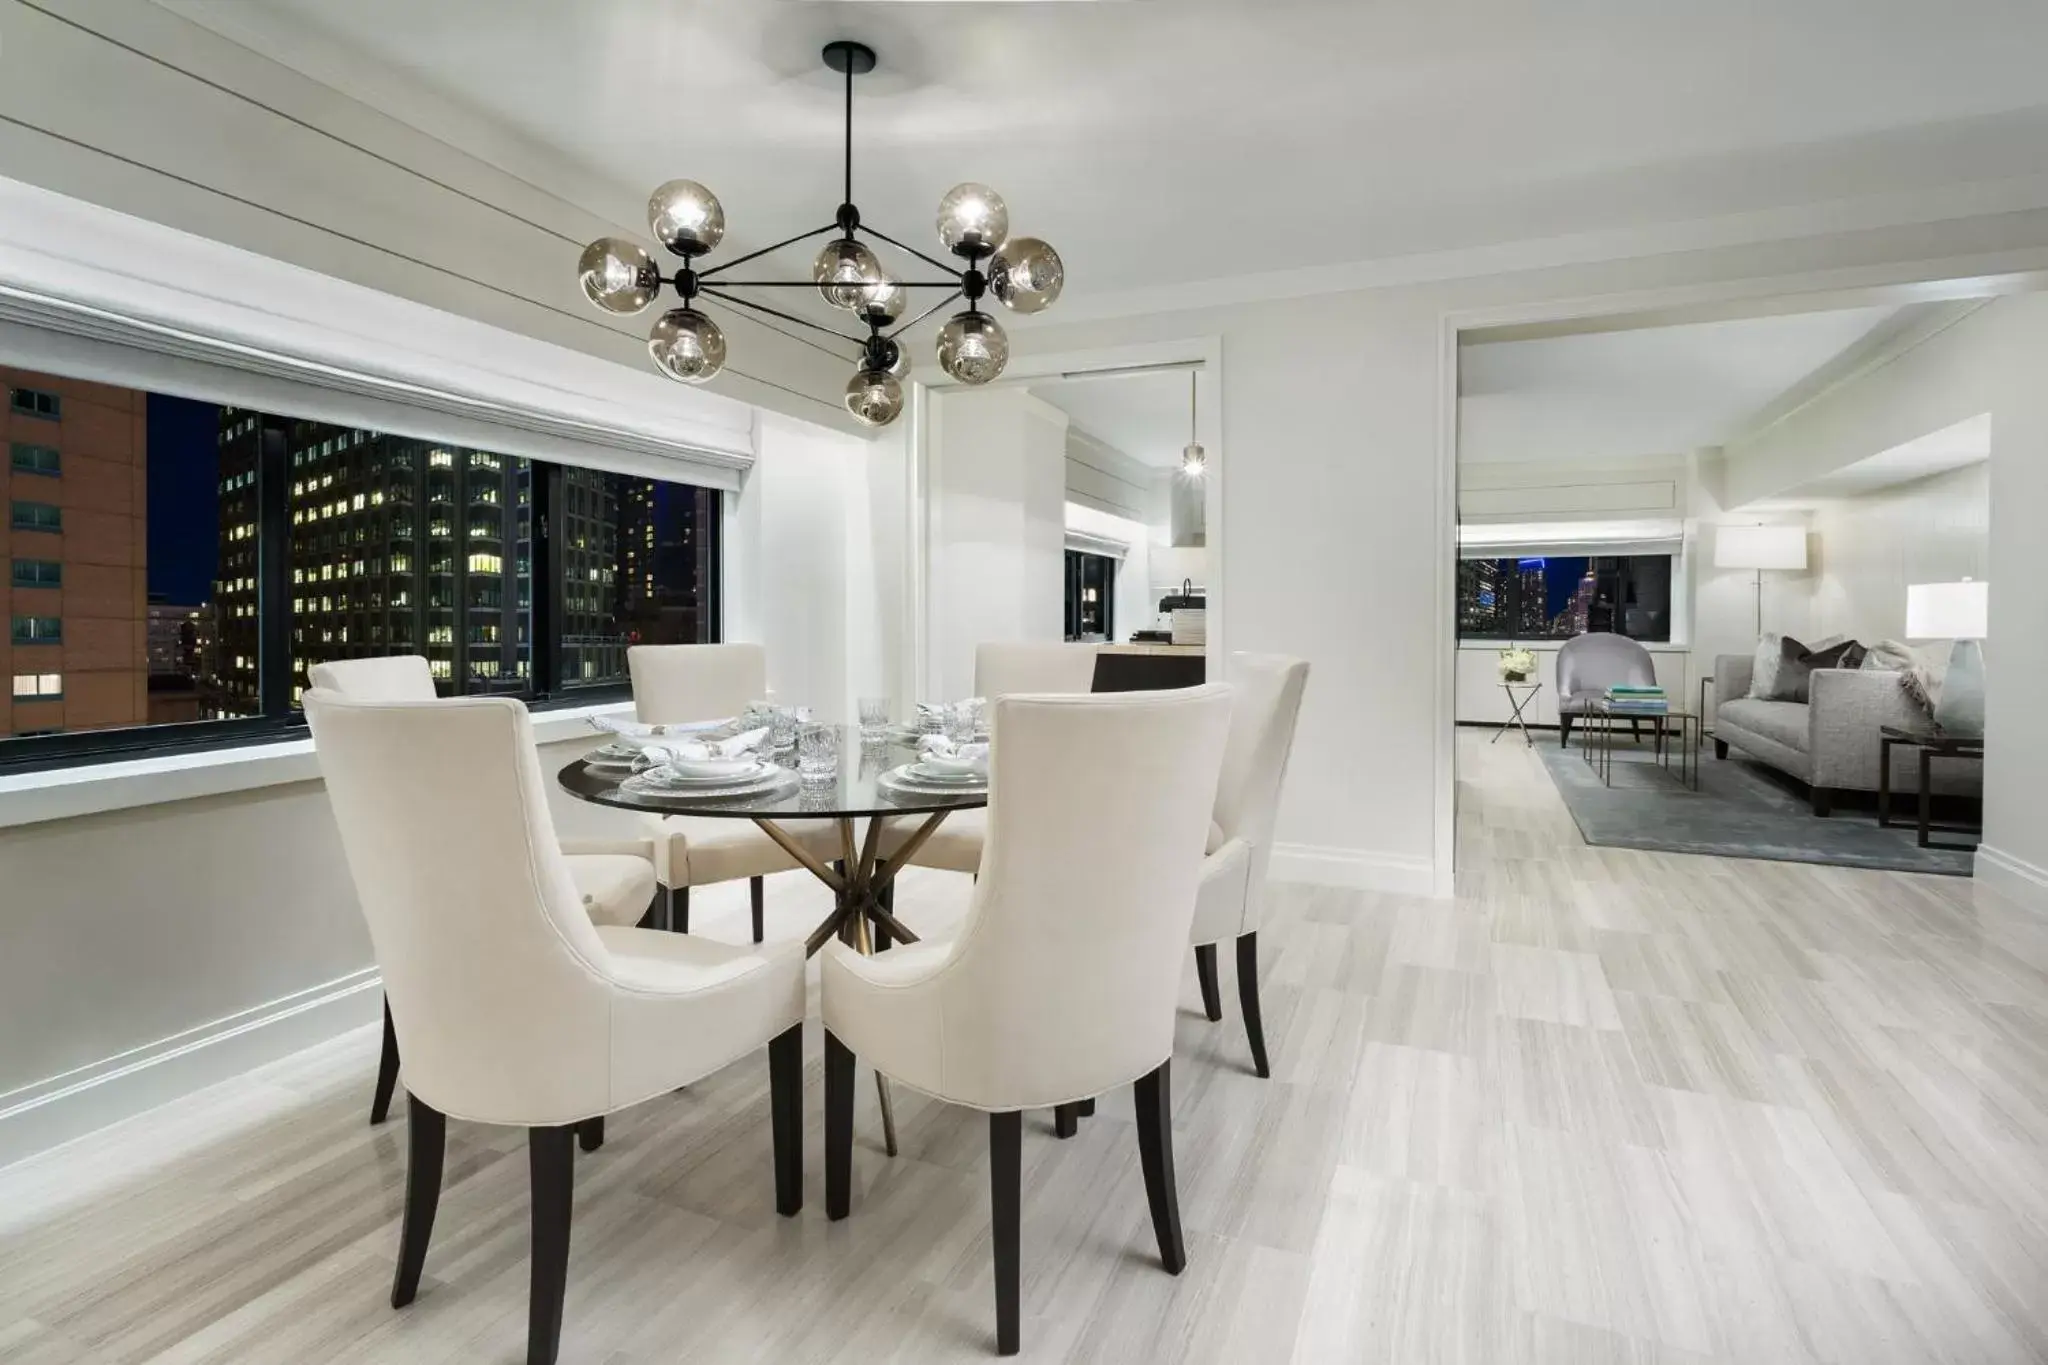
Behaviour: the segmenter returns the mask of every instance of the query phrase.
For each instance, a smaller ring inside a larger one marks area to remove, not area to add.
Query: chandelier
[[[852,105],[854,76],[874,70],[877,54],[857,41],[834,41],[821,51],[826,67],[845,76],[844,195],[833,222],[704,270],[696,262],[719,246],[726,228],[723,206],[707,187],[690,180],[671,180],[655,190],[649,201],[649,231],[682,265],[665,277],[652,254],[630,239],[604,236],[584,247],[579,264],[579,284],[591,303],[610,314],[634,315],[651,306],[666,283],[675,289],[681,304],[660,314],[649,333],[648,352],[658,370],[684,383],[703,383],[722,371],[728,347],[719,325],[697,305],[707,299],[822,332],[861,347],[844,399],[848,411],[865,425],[884,426],[901,414],[909,358],[899,340],[904,332],[959,299],[966,304],[938,329],[937,362],[950,378],[967,385],[986,384],[1002,373],[1008,358],[1008,338],[997,320],[979,306],[988,294],[1018,313],[1038,313],[1058,299],[1063,286],[1063,262],[1041,238],[1010,236],[1007,206],[995,191],[978,183],[957,184],[940,199],[936,219],[939,241],[966,266],[962,270],[863,223],[852,192]],[[815,288],[827,304],[853,314],[868,334],[847,333],[730,292],[736,288]],[[826,233],[834,236],[817,252],[809,279],[734,279],[724,272]],[[864,236],[945,275],[943,279],[906,279],[888,273]],[[945,296],[906,322],[899,322],[914,289],[945,290]]]

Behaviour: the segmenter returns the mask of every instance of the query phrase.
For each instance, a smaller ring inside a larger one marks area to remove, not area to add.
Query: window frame
[[[62,448],[25,441],[10,441],[10,471],[19,474],[31,474],[43,477],[62,477]],[[31,456],[39,457],[46,455],[50,457],[46,468],[39,459],[24,458]]]
[[[63,585],[63,560],[49,560],[34,556],[12,556],[10,560],[10,587],[16,589],[43,590],[60,590]],[[21,576],[22,565],[55,566],[57,573],[53,579],[24,580]]]
[[[53,733],[0,736],[0,775],[61,769],[165,755],[198,753],[303,740],[309,734],[301,709],[293,702],[293,621],[291,569],[292,487],[289,430],[297,417],[250,411],[261,427],[256,483],[260,715],[211,720],[183,721]],[[562,589],[558,550],[563,529],[563,484],[568,471],[587,467],[531,458],[531,576],[529,682],[522,699],[536,712],[611,704],[631,699],[630,681],[569,687],[559,678]],[[711,499],[704,531],[710,538],[704,587],[703,632],[707,643],[723,639],[725,518],[722,490],[681,479],[655,480],[701,491]],[[34,560],[60,567],[56,583],[14,583],[21,588],[61,588],[61,561]],[[509,567],[502,575],[511,591],[517,573]]]
[[[1568,557],[1586,558],[1590,563],[1609,558],[1627,563],[1621,571],[1624,586],[1634,579],[1633,560],[1662,559],[1668,564],[1666,583],[1667,602],[1665,627],[1662,636],[1633,636],[1622,630],[1588,631],[1583,633],[1613,633],[1647,646],[1671,644],[1676,628],[1675,597],[1680,579],[1681,559],[1677,550],[1645,549],[1637,552],[1604,554],[1594,551]],[[1462,607],[1462,587],[1454,581],[1453,624],[1455,642],[1481,645],[1518,643],[1541,646],[1558,646],[1577,636],[1533,633],[1516,629],[1522,587],[1519,577],[1509,577],[1505,615],[1510,625],[1504,632],[1466,631],[1458,621]],[[1556,555],[1472,554],[1458,556],[1459,563],[1562,557]]]
[[[10,499],[10,530],[54,534],[62,534],[62,505],[26,499]],[[31,513],[49,513],[49,520],[24,519],[24,509]]]
[[[11,414],[52,421],[62,421],[62,395],[54,391],[23,386],[9,386],[9,410]],[[47,400],[48,410],[44,411],[41,406],[41,400]],[[29,401],[24,403],[24,395],[28,396]]]
[[[62,615],[50,616],[32,612],[12,612],[10,622],[10,643],[12,648],[32,648],[37,646],[63,643]],[[18,629],[22,622],[54,621],[56,628],[53,633],[45,635],[22,635]]]

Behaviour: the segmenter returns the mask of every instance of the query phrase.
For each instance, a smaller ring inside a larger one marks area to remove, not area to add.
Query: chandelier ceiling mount
[[[1008,359],[1008,336],[981,302],[990,295],[1016,313],[1036,313],[1056,302],[1064,285],[1063,263],[1043,239],[1010,235],[1007,206],[999,194],[978,182],[955,185],[939,201],[935,223],[940,243],[963,267],[928,254],[864,223],[853,196],[853,78],[876,69],[876,52],[862,43],[841,39],[824,45],[823,64],[845,77],[844,195],[830,223],[706,269],[698,265],[725,237],[725,212],[713,192],[693,180],[672,180],[658,187],[649,200],[649,229],[659,245],[683,260],[671,275],[663,275],[652,254],[627,238],[603,237],[583,248],[578,282],[590,303],[616,316],[640,313],[655,302],[665,284],[675,289],[681,304],[661,312],[649,334],[648,351],[657,369],[683,382],[703,383],[723,370],[727,348],[723,331],[697,304],[706,299],[827,334],[860,348],[844,397],[846,409],[865,425],[884,426],[901,414],[909,363],[901,335],[958,299],[966,304],[940,327],[936,344],[937,363],[956,382],[978,386],[999,377]],[[861,337],[730,291],[739,289],[815,289],[827,304],[852,314],[868,331]],[[828,233],[806,279],[737,279],[726,271]],[[909,279],[889,273],[865,238],[872,239],[943,277]],[[904,322],[909,290],[945,290],[939,301]]]

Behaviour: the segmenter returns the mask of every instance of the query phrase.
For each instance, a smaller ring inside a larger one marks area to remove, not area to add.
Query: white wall
[[[1064,566],[1067,415],[1020,388],[934,393],[929,401],[928,490],[928,687],[940,698],[972,695],[975,645],[985,641],[1061,640],[1064,633]]]
[[[1905,640],[1907,586],[1911,584],[1989,578],[1990,469],[1987,462],[1825,505],[1814,514],[1811,547],[1816,559],[1809,639],[1848,635],[1867,643],[1889,638]]]
[[[1156,498],[1162,471],[1145,465],[1115,446],[1069,423],[1066,433],[1066,500],[1115,516],[1138,522],[1146,522]]]
[[[2048,519],[2048,388],[2041,379],[2048,356],[2048,294],[2023,294],[1998,299],[1864,377],[1842,386],[1724,453],[1723,481],[1729,502],[1770,498],[1829,472],[1982,413],[1991,413],[1988,580],[1991,584],[1987,691],[1984,849],[1977,864],[2048,908],[2048,823],[2038,813],[2038,772],[2048,764],[2048,712],[2040,708],[2033,680],[2048,675],[2048,609],[2039,575],[2039,544]]]

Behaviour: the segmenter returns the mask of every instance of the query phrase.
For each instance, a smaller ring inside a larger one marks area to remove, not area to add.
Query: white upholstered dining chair
[[[561,846],[571,878],[592,922],[605,925],[631,925],[640,922],[651,909],[657,886],[652,836],[563,840]],[[435,701],[438,696],[428,661],[418,654],[319,662],[308,669],[312,685],[358,701]],[[386,1120],[400,1069],[400,1055],[388,1005],[384,1010],[383,1041],[370,1121],[378,1125]]]
[[[1177,691],[1086,696],[1003,696],[994,701],[988,840],[967,916],[956,936],[866,957],[839,943],[826,945],[820,989],[826,1034],[826,1178],[828,1217],[844,1218],[850,1209],[854,1061],[857,1056],[894,1080],[941,1100],[989,1112],[998,1350],[1010,1355],[1020,1346],[1019,1253],[1021,1111],[1073,1105],[1133,1082],[1142,1170],[1162,1261],[1176,1275],[1186,1264],[1173,1172],[1169,1077],[1178,991],[1229,719],[1228,688],[1211,685]]]
[[[1234,653],[1227,660],[1227,677],[1232,690],[1229,737],[1216,794],[1208,851],[1204,856],[1192,934],[1205,1013],[1212,1022],[1222,1019],[1216,952],[1219,942],[1234,939],[1240,1004],[1257,1075],[1270,1076],[1259,999],[1257,945],[1279,796],[1292,746],[1309,668],[1307,661],[1277,655]]]
[[[996,642],[977,645],[975,660],[975,694],[992,703],[998,697],[1021,694],[1085,694],[1091,691],[1099,647],[1091,644],[1058,642]],[[986,811],[974,810],[953,814],[911,855],[910,865],[973,874],[979,869],[986,830]],[[918,826],[918,821],[899,821],[886,826],[880,844],[880,857],[891,860]]]
[[[755,643],[631,646],[626,653],[637,719],[646,724],[677,724],[734,717],[767,694],[766,649]],[[743,879],[749,880],[753,941],[764,939],[765,875],[799,868],[799,863],[751,821],[740,819],[650,815],[647,819],[655,841],[655,868],[667,899],[670,928],[688,932],[690,887]],[[836,827],[828,821],[792,821],[790,834],[823,861],[842,857]]]
[[[742,947],[648,929],[590,923],[555,837],[530,720],[523,704],[507,698],[358,702],[316,687],[303,698],[320,763],[405,1058],[409,1138],[407,1189],[392,1304],[403,1308],[417,1292],[438,1201],[447,1117],[529,1129],[532,1224],[528,1362],[548,1365],[558,1352],[568,1257],[574,1139],[617,1110],[667,1094],[768,1045],[776,1208],[789,1216],[801,1208],[801,1024],[805,1004],[803,944],[796,941]]]

